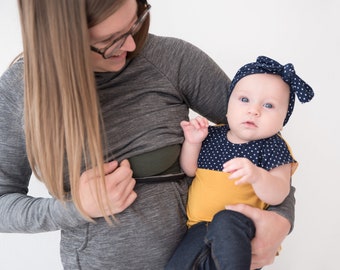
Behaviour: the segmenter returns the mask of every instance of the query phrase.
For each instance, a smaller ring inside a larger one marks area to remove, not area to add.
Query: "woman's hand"
[[[133,203],[137,196],[137,195],[133,190],[136,182],[132,175],[133,173],[130,167],[128,160],[123,160],[120,164],[116,161],[109,162],[104,164],[105,186],[102,186],[99,195],[103,200],[106,215],[111,215],[119,213],[123,211]],[[98,199],[96,195],[96,181],[100,181],[99,176],[94,169],[89,169],[82,174],[80,180],[80,195],[81,203],[86,213],[92,218],[102,217],[104,215],[100,210]],[[105,201],[105,192],[107,192],[108,202]]]
[[[281,244],[284,239],[288,234],[291,226],[288,220],[282,216],[272,211],[263,210],[251,207],[251,206],[240,204],[236,205],[231,205],[227,207],[227,209],[235,211],[242,213],[248,217],[253,220],[256,228],[256,233],[255,237],[252,241],[252,254],[251,269],[258,269],[273,263],[276,255],[280,248]]]

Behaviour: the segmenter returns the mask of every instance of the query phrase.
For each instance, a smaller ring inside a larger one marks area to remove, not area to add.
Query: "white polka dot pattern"
[[[198,168],[207,169],[218,171],[222,171],[225,162],[236,157],[244,157],[249,159],[256,165],[265,169],[270,170],[278,166],[291,163],[295,161],[291,155],[287,146],[283,139],[278,134],[268,138],[241,144],[235,144],[228,141],[226,135],[228,130],[228,126],[209,126],[209,133],[206,139],[204,140],[198,161]]]

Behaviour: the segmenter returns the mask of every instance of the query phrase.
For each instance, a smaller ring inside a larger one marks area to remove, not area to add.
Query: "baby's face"
[[[230,128],[229,139],[236,143],[241,143],[270,137],[277,133],[282,129],[284,120],[286,116],[288,108],[290,91],[288,84],[285,83],[280,76],[271,74],[254,74],[243,77],[236,85],[230,97],[228,107],[227,117]]]

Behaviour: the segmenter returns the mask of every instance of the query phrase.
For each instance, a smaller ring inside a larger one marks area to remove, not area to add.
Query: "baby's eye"
[[[242,97],[241,96],[240,101],[245,103],[249,102],[249,99],[246,97]]]
[[[263,106],[266,108],[273,108],[273,105],[269,103],[265,103]]]

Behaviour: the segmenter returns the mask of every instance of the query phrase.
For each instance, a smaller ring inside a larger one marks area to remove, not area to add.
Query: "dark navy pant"
[[[187,232],[166,267],[165,270],[176,269],[184,270],[188,269],[211,270],[218,270],[222,269],[231,270],[249,270],[251,259],[251,241],[255,235],[255,226],[251,219],[238,212],[227,210],[223,210],[215,215],[211,223],[201,222],[191,227]]]

